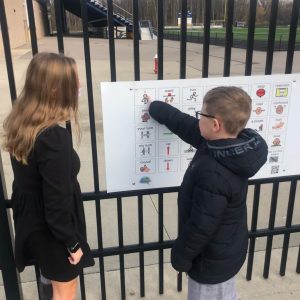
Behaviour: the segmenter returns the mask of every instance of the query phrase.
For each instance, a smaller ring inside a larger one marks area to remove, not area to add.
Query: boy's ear
[[[213,131],[215,132],[219,132],[221,129],[221,124],[217,119],[213,119]]]

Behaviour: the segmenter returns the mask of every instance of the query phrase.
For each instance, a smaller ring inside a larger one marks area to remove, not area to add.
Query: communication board
[[[300,74],[290,74],[288,75],[273,75],[193,79],[126,82],[107,82],[101,83],[104,134],[107,192],[177,186],[180,185],[185,171],[195,153],[195,149],[181,140],[164,126],[153,120],[149,114],[148,108],[151,101],[158,100],[166,102],[186,113],[195,116],[195,111],[201,110],[203,98],[207,91],[218,86],[236,86],[245,90],[252,97],[252,113],[247,126],[257,131],[267,142],[269,149],[268,161],[253,178],[265,178],[300,174],[300,165],[298,157],[300,152]]]

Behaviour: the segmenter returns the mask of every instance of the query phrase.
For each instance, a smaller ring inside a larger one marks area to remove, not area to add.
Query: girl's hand
[[[76,265],[80,262],[82,255],[83,257],[83,253],[80,247],[75,253],[73,253],[69,252],[70,256],[68,258],[70,263],[74,265]]]

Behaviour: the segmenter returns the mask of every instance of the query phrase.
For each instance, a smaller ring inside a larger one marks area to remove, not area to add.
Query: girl
[[[94,264],[90,249],[86,241],[86,231],[83,205],[80,187],[76,177],[80,167],[80,160],[72,146],[72,141],[70,133],[60,125],[73,119],[79,137],[78,114],[78,98],[79,82],[75,59],[52,53],[39,53],[34,56],[28,67],[24,88],[15,102],[11,111],[4,123],[5,139],[4,148],[10,153],[14,176],[12,200],[13,215],[15,226],[15,257],[17,268],[21,271],[34,260],[41,270],[42,275],[51,280],[54,300],[74,300],[76,293],[77,277],[83,268]]]

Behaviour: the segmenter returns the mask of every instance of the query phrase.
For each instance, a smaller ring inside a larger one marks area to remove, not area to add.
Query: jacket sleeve
[[[176,108],[164,102],[160,101],[154,101],[150,104],[149,111],[150,115],[157,121],[161,124],[165,125],[168,129],[180,137],[182,140],[196,148],[200,145],[200,143],[204,141],[204,138],[200,135],[199,122],[196,118],[182,112]]]
[[[189,219],[184,225],[178,237],[175,242],[171,251],[171,261],[172,265],[177,271],[186,272],[190,270],[192,266],[192,261],[200,254],[207,243],[211,240],[218,229],[222,220],[224,212],[227,206],[227,197],[224,195],[215,193],[210,190],[207,190],[200,187],[195,187],[193,195],[191,213]]]
[[[78,241],[76,235],[74,213],[73,186],[71,177],[72,159],[72,146],[71,137],[66,129],[57,126],[46,130],[38,136],[35,147],[35,152],[37,156],[38,167],[42,178],[42,188],[44,211],[46,222],[55,238],[63,242],[68,247],[73,247]]]

